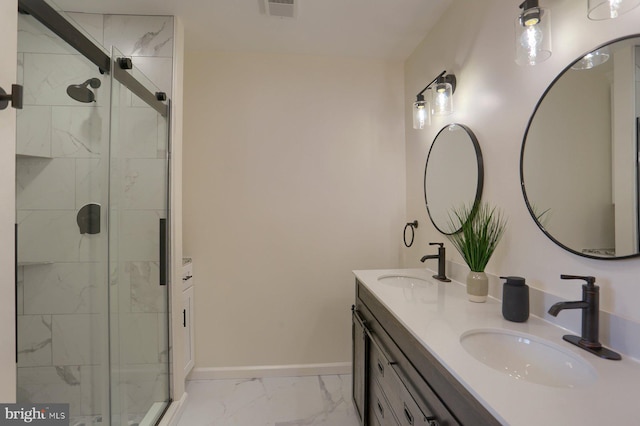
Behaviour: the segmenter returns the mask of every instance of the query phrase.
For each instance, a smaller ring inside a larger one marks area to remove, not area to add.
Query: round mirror
[[[459,231],[459,229],[451,230],[449,215],[452,209],[458,209],[464,206],[476,206],[481,197],[483,185],[483,161],[479,144],[473,132],[467,127],[461,124],[454,123],[446,126],[439,131],[431,146],[426,162],[424,178],[424,188],[425,202],[430,219],[439,232],[446,234],[451,234]]]
[[[569,251],[582,256],[601,259],[627,258],[639,255],[638,174],[638,117],[640,113],[640,35],[633,35],[598,47],[572,63],[553,81],[538,103],[528,124],[522,145],[520,167],[522,189],[528,209],[541,230],[554,242]]]

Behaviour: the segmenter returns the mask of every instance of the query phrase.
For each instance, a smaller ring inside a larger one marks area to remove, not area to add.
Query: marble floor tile
[[[184,412],[178,424],[180,426],[358,426],[358,423],[351,397],[351,375],[328,375],[326,376],[315,376],[230,380],[209,380],[191,381],[187,383],[188,398]]]

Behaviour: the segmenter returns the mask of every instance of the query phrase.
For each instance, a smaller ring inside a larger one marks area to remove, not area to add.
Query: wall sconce
[[[523,65],[533,66],[548,59],[551,55],[550,14],[549,10],[544,8],[540,8],[538,4],[538,0],[525,0],[519,7],[522,11],[516,20],[515,25],[516,47],[516,64]]]
[[[416,100],[413,104],[413,128],[421,130],[426,126],[431,124],[431,115],[446,115],[453,113],[453,101],[452,96],[455,90],[456,84],[456,78],[454,74],[446,74],[446,71],[443,71],[422,90],[416,95]],[[425,100],[424,93],[427,89],[431,89],[435,83],[435,92],[431,97],[431,101]],[[433,110],[430,108],[433,101]]]
[[[444,71],[436,80],[436,84],[435,88],[433,114],[436,115],[447,115],[453,113],[453,100],[452,96],[456,85],[456,78],[454,74],[443,75]]]
[[[597,20],[614,19],[630,11],[639,5],[640,5],[640,0],[588,0],[588,18],[592,20]]]
[[[431,125],[430,103],[424,99],[422,92],[417,95],[416,100],[413,104],[413,129],[423,130],[425,126]]]

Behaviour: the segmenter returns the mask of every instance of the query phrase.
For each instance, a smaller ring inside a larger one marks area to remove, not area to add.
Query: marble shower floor
[[[188,399],[178,426],[357,426],[358,424],[351,397],[351,375],[327,375],[318,376],[231,380],[204,380],[188,381],[186,388]]]

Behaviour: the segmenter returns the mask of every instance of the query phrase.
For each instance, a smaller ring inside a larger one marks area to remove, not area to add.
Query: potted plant
[[[476,206],[465,206],[451,211],[449,215],[449,225],[452,230],[460,230],[447,236],[470,268],[467,278],[467,292],[470,302],[485,302],[488,294],[488,280],[484,270],[497,245],[504,233],[507,222],[500,210],[495,207],[491,207],[488,203],[484,202]]]

